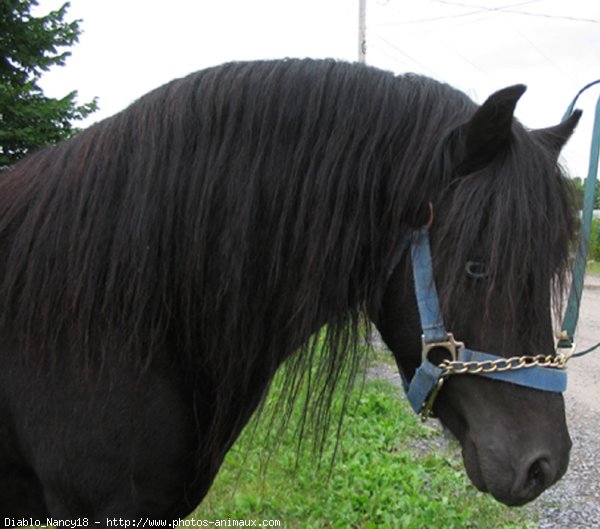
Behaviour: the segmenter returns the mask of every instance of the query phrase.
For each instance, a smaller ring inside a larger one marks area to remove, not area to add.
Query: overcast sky
[[[72,0],[67,19],[81,19],[82,35],[65,67],[57,68],[45,75],[42,85],[48,95],[59,97],[78,89],[80,103],[98,96],[100,108],[86,123],[91,123],[115,113],[152,88],[193,71],[232,60],[292,57],[331,57],[352,61],[357,59],[358,0]],[[549,126],[558,122],[575,93],[585,84],[600,77],[600,0],[367,0],[367,63],[399,73],[410,71],[421,73],[453,85],[469,94],[476,102],[481,102],[492,92],[509,84],[526,83],[528,90],[519,103],[516,115],[523,123],[531,128]],[[577,105],[584,110],[584,117],[576,136],[564,152],[566,163],[574,175],[586,176],[594,105],[600,89],[594,89]],[[62,1],[40,0],[37,12],[43,13],[62,5]]]

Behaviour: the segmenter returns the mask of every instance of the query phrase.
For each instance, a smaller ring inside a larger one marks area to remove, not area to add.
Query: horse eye
[[[488,267],[485,263],[477,261],[467,261],[465,267],[466,272],[468,276],[474,279],[481,279],[487,277],[488,273]]]

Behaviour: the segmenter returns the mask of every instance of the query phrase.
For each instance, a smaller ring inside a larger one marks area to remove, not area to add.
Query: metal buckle
[[[565,365],[572,356],[576,348],[576,344],[574,340],[570,338],[566,330],[555,333],[556,342],[555,340],[555,351],[556,357],[560,357],[564,359]],[[569,345],[560,345],[568,342]]]
[[[435,348],[442,348],[446,349],[449,353],[451,357],[451,361],[457,361],[458,357],[457,350],[466,346],[463,342],[455,340],[452,333],[447,333],[447,340],[440,342],[426,342],[423,334],[422,337],[422,362],[428,359],[428,355],[431,350]]]
[[[428,418],[433,417],[433,413],[432,409],[437,396],[441,389],[446,379],[446,377],[442,375],[438,379],[436,384],[426,399],[420,411],[420,417],[422,422],[426,422]]]
[[[465,343],[455,340],[453,333],[447,333],[447,340],[439,342],[426,342],[423,334],[422,337],[422,362],[428,361],[428,355],[431,350],[435,348],[443,348],[447,350],[451,358],[448,362],[456,362],[458,359],[458,350],[465,347]],[[421,420],[425,421],[432,416],[432,411],[433,405],[447,377],[446,373],[442,373],[438,379],[435,386],[427,397],[420,411]]]
[[[555,351],[556,358],[562,359],[563,364],[566,366],[567,363],[573,355],[577,344],[573,341],[571,345],[567,347],[564,347],[557,344]]]

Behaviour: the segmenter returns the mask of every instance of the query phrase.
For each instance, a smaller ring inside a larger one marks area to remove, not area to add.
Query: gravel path
[[[600,349],[586,356],[572,360],[569,364],[569,386],[566,393],[567,416],[573,445],[568,473],[560,482],[540,496],[530,507],[539,513],[539,529],[581,529],[600,528],[600,364]],[[588,276],[586,280],[582,302],[579,325],[576,337],[577,350],[583,350],[600,341],[600,277]]]
[[[588,355],[571,361],[569,365],[569,384],[566,394],[567,417],[573,445],[569,469],[562,480],[525,508],[538,516],[538,529],[600,529],[600,349]],[[577,334],[577,350],[582,350],[600,341],[600,277],[588,276],[586,279]],[[441,434],[425,440],[413,440],[413,448],[419,451],[441,450],[448,451],[454,450],[435,421],[429,421],[431,426]],[[374,368],[368,375],[386,379],[400,386],[400,376],[388,366],[381,365]]]

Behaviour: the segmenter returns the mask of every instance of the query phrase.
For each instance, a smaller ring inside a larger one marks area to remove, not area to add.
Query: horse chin
[[[472,440],[467,438],[457,439],[461,443],[463,461],[467,475],[474,486],[482,493],[490,493],[499,501],[508,505],[512,505],[512,503],[505,498],[500,497],[496,494],[494,494],[493,485],[491,490],[485,478],[476,443]],[[445,425],[444,428],[454,436],[454,434]]]
[[[468,476],[474,486],[480,491],[484,493],[490,492],[481,467],[476,443],[468,437],[466,424],[462,418],[454,416],[452,421],[440,421],[446,433],[460,443],[462,451],[463,462]]]
[[[462,452],[463,460],[468,477],[476,488],[480,491],[485,493],[489,492],[487,485],[484,479],[479,460],[475,443],[468,441],[463,445]]]

